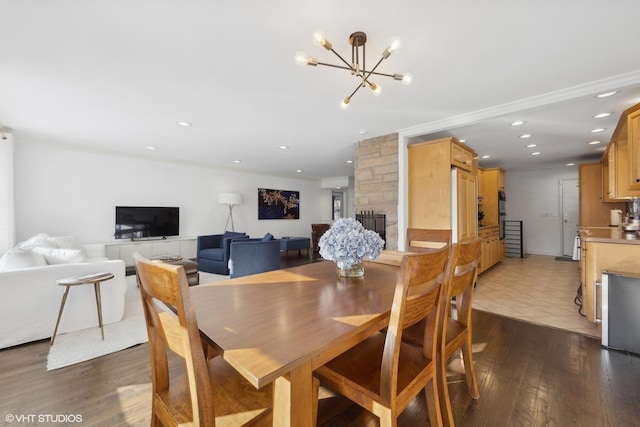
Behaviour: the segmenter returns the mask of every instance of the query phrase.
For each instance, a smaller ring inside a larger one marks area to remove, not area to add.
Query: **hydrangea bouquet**
[[[319,241],[320,255],[325,259],[334,261],[338,264],[338,269],[349,270],[360,264],[365,258],[374,259],[379,256],[384,246],[384,240],[374,231],[365,229],[360,222],[352,218],[342,218],[335,221],[331,228],[323,234]]]

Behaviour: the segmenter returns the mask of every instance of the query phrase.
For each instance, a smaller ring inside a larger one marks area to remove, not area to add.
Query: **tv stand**
[[[165,236],[161,236],[163,237],[147,237],[139,238],[131,237],[130,241],[133,242],[153,241],[163,240],[167,240],[167,237]]]
[[[197,256],[197,247],[196,237],[166,237],[160,238],[153,238],[125,239],[112,241],[105,244],[106,256],[110,259],[120,259],[124,260],[127,266],[134,266],[133,253],[138,252],[143,256],[150,259],[154,256],[163,255],[177,255],[181,256],[185,259],[195,259]]]

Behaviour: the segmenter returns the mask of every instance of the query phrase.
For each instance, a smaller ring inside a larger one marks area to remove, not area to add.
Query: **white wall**
[[[321,189],[319,181],[274,177],[225,169],[215,169],[189,164],[175,163],[103,153],[90,152],[33,142],[20,141],[15,144],[15,166],[14,170],[16,241],[21,241],[36,233],[44,232],[50,235],[72,235],[81,243],[113,241],[116,205],[180,206],[180,235],[187,236],[222,233],[228,214],[228,207],[217,203],[218,192],[240,192],[243,196],[243,204],[234,207],[235,231],[243,231],[254,237],[261,237],[268,231],[278,238],[284,235],[311,237],[311,223],[328,221],[331,217],[331,191]],[[300,220],[257,220],[257,191],[258,187],[300,191]]]
[[[553,169],[542,169],[535,171],[505,171],[506,213],[506,220],[523,220],[523,236],[525,253],[556,256],[562,255],[562,215],[560,211],[561,195],[561,179],[578,179],[578,166]]]
[[[9,134],[5,134],[7,139],[0,139],[0,254],[2,254],[15,245],[14,236],[14,215],[13,176],[14,169],[13,164],[14,159],[13,152],[13,136]]]

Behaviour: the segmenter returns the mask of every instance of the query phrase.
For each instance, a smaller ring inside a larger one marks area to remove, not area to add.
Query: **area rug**
[[[127,276],[127,290],[125,296],[125,312],[122,321],[104,325],[104,342],[101,338],[100,327],[85,329],[58,335],[48,354],[47,367],[48,371],[60,368],[92,359],[131,347],[148,341],[147,333],[139,291],[136,285],[135,276]]]
[[[137,287],[135,275],[126,276],[127,284],[127,290],[125,296],[125,312],[122,321],[104,325],[104,342],[101,338],[100,328],[98,327],[57,335],[54,345],[50,347],[47,363],[47,370],[49,371],[89,360],[134,346],[148,341],[146,328],[140,296],[140,292]],[[200,284],[224,280],[229,280],[228,276],[200,272]]]

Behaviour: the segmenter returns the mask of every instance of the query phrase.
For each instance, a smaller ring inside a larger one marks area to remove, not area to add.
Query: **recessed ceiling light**
[[[518,138],[525,139],[529,138],[533,135],[528,134],[524,134],[522,135]]]
[[[617,91],[612,91],[603,93],[597,95],[598,98],[602,98],[607,97],[613,95],[617,93]]]
[[[233,160],[234,163],[238,164],[242,162],[241,160]]]
[[[575,166],[575,163],[567,163],[566,166]]]
[[[296,171],[297,173],[301,173],[304,171],[300,169],[297,169]]]
[[[480,158],[485,159],[491,158],[490,157],[490,155],[484,155]]]
[[[601,143],[601,141],[591,141],[587,143],[590,145],[596,145]]]
[[[593,116],[593,118],[594,118],[598,119],[607,117],[611,115],[613,113],[607,112],[605,113],[600,113]]]
[[[179,123],[178,121],[178,125],[185,127],[191,127],[192,125],[192,123],[184,121],[180,121]]]
[[[531,153],[530,154],[530,155],[535,156],[539,155],[542,153],[540,152],[533,152]]]
[[[529,144],[525,147],[530,148],[532,148],[537,146],[537,144]]]
[[[466,139],[460,139],[459,142],[464,143],[466,142]]]
[[[349,164],[352,164],[353,162],[353,160],[347,160],[348,165]]]
[[[511,123],[511,126],[519,126],[524,124],[526,122],[524,121],[515,121]]]
[[[157,149],[156,148],[151,146],[146,146],[145,149],[153,151]]]
[[[281,150],[287,150],[289,147],[290,146],[282,145],[279,147]]]
[[[360,130],[359,133],[360,135],[364,135],[368,132],[365,130]]]
[[[592,133],[596,133],[601,132],[605,130],[604,128],[596,128],[589,131]]]

